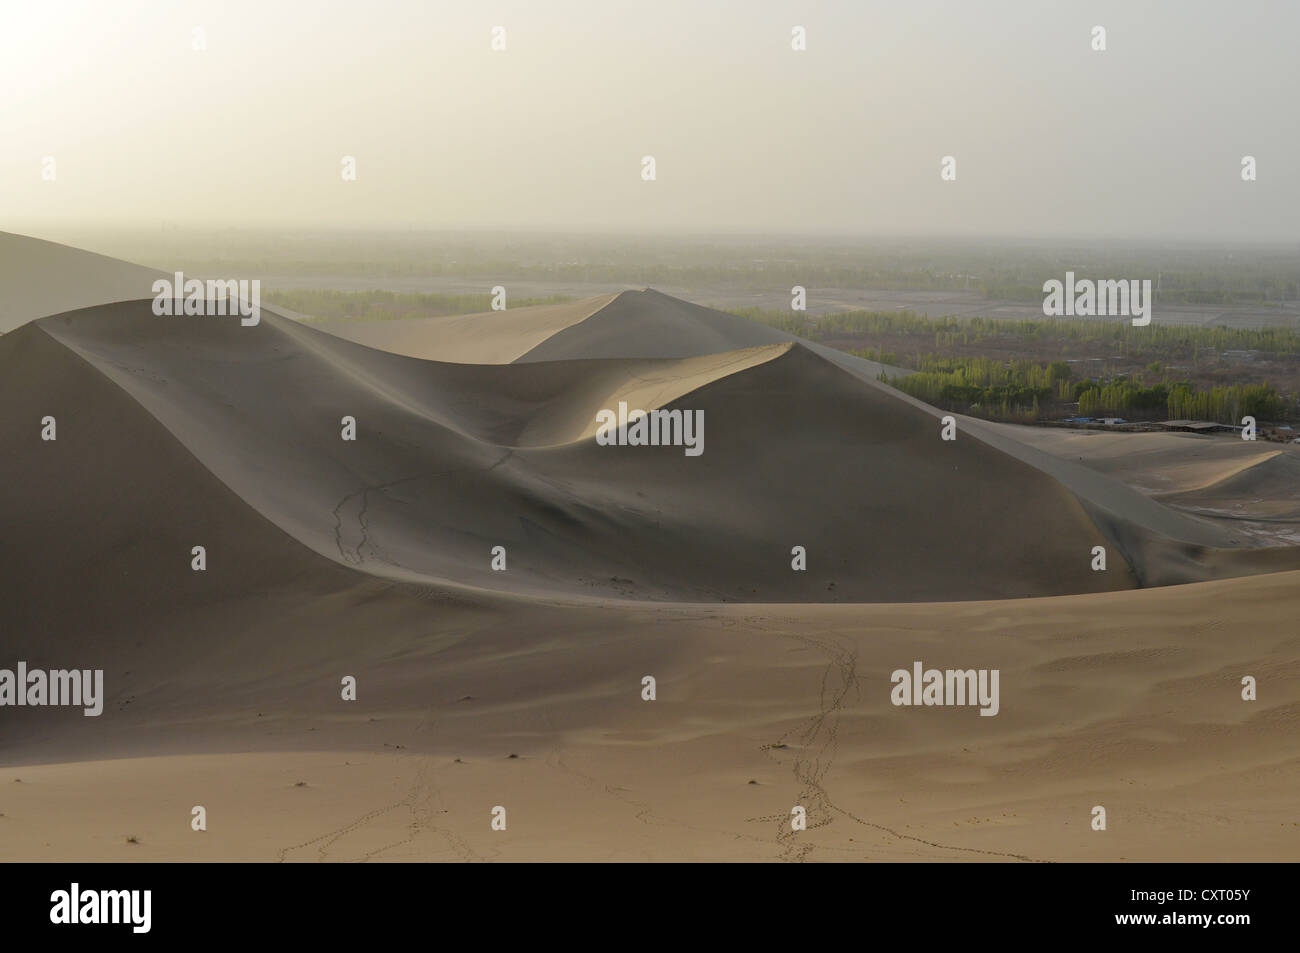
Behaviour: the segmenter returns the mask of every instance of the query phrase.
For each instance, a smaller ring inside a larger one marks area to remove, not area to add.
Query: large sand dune
[[[1300,543],[1300,446],[1240,440],[1236,435],[1199,435],[1179,433],[1127,434],[985,424],[1003,437],[1045,452],[1067,463],[1100,473],[1162,503],[1167,511],[1194,515],[1201,526],[1215,525],[1216,539],[1232,547],[1289,547]]]
[[[528,306],[466,315],[374,321],[325,321],[315,325],[330,333],[380,350],[433,360],[480,364],[606,358],[683,358],[793,341],[793,336],[752,321],[645,289],[587,298],[561,304]]]
[[[0,558],[0,666],[103,668],[107,702],[97,719],[76,709],[0,708],[0,831],[7,856],[28,859],[501,860],[518,859],[1038,860],[1293,859],[1300,648],[1290,623],[1300,605],[1297,549],[1242,527],[1296,519],[1294,451],[1187,440],[1084,443],[961,418],[955,443],[940,440],[937,411],[883,386],[864,363],[648,291],[532,316],[534,334],[492,331],[477,362],[444,353],[439,361],[368,347],[265,312],[256,328],[225,318],[155,318],[148,300],[108,302],[48,317],[30,300],[0,344],[0,457],[4,531]],[[1002,671],[998,717],[967,709],[892,706],[890,673],[913,663]],[[615,404],[705,412],[704,449],[597,446],[594,415]],[[1259,702],[1240,700],[1241,676],[1259,679]],[[1108,832],[1089,830],[1095,804],[1111,812]],[[194,804],[208,808],[208,832],[189,829]],[[508,807],[508,832],[489,829],[493,806]],[[807,808],[809,830],[790,831],[791,806]],[[790,569],[793,545],[807,547],[808,571]],[[1108,548],[1108,571],[1091,571],[1093,546]],[[340,679],[357,677],[357,701],[340,700]],[[342,416],[356,417],[358,440],[339,439]],[[508,571],[489,568],[495,545],[507,547]],[[643,676],[659,680],[656,701],[641,700]],[[191,570],[192,546],[206,547],[207,570]],[[39,438],[44,417],[57,418],[57,441]]]
[[[648,288],[604,295],[556,305],[540,305],[477,314],[378,321],[322,321],[314,325],[334,335],[381,350],[431,360],[466,363],[552,362],[576,359],[687,358],[778,344],[800,343],[834,363],[852,368],[867,380],[876,380],[883,371],[892,376],[910,372],[830,349],[736,315],[684,301]]]
[[[322,321],[315,325],[337,336],[393,353],[434,360],[481,364],[504,364],[519,359],[552,336],[586,319],[614,300],[615,295],[605,295],[554,305],[537,305],[498,311],[428,318],[414,318],[374,321]]]
[[[65,361],[84,361],[124,391],[254,510],[321,555],[383,576],[538,594],[559,592],[658,599],[773,601],[908,601],[1040,595],[1128,588],[1135,581],[1117,552],[1107,573],[1091,571],[1091,548],[1107,541],[1060,483],[977,440],[943,442],[928,416],[883,388],[859,381],[800,346],[785,344],[687,360],[601,360],[474,366],[419,361],[361,347],[269,314],[253,329],[227,319],[156,318],[145,301],[80,311],[37,322],[2,343],[13,349],[39,334],[63,344]],[[690,458],[681,447],[601,447],[591,437],[596,411],[630,398],[652,406],[704,412],[704,454]],[[792,547],[804,546],[811,559],[807,573],[790,568]],[[493,572],[489,552],[498,544],[508,550],[507,572]],[[358,420],[358,441],[339,439],[343,416]]]
[[[572,325],[549,337],[521,357],[521,361],[548,361],[580,358],[659,357],[679,357],[725,351],[792,340],[788,334],[740,317],[680,300],[650,289],[622,292],[581,322]]]
[[[166,276],[159,271],[52,242],[0,231],[0,334],[6,333],[35,318],[108,302],[137,299],[148,295],[155,279]]]

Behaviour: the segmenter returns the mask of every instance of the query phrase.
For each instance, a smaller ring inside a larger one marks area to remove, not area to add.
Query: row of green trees
[[[1018,375],[992,375],[977,367],[968,368],[959,367],[946,370],[931,370],[896,378],[882,377],[898,389],[937,407],[983,416],[1002,418],[1037,417],[1042,404],[1052,400],[1055,392],[1051,385],[1035,386]]]
[[[1042,413],[1063,413],[1077,401],[1077,414],[1090,417],[1111,415],[1151,419],[1197,419],[1237,424],[1247,414],[1261,421],[1289,419],[1296,408],[1268,384],[1219,386],[1199,391],[1192,383],[1162,381],[1150,386],[1128,379],[1105,382],[1072,380],[1068,363],[1037,364],[1019,360],[1006,363],[986,358],[923,356],[918,373],[896,378],[881,377],[900,390],[943,409],[1000,419],[1035,419]]]
[[[1197,360],[1212,351],[1251,350],[1283,355],[1300,355],[1300,334],[1296,329],[1279,327],[1256,329],[1161,324],[1157,321],[1144,327],[1134,327],[1131,322],[1091,318],[1048,318],[1024,320],[977,317],[962,320],[954,317],[934,318],[908,310],[882,312],[862,310],[829,313],[814,317],[771,309],[745,308],[731,312],[812,340],[858,335],[913,337],[936,347],[977,346],[994,341],[1036,348],[1056,348],[1058,353],[1077,352],[1083,345],[1096,345],[1116,354],[1140,360]]]
[[[901,361],[899,355],[895,352],[889,351],[885,351],[881,348],[878,347],[874,348],[870,348],[850,350],[849,353],[862,358],[880,363],[896,366],[901,366]]]
[[[1261,421],[1285,419],[1290,416],[1291,406],[1268,384],[1217,386],[1204,390],[1198,390],[1186,383],[1143,388],[1128,382],[1116,382],[1086,389],[1079,396],[1079,413],[1084,416],[1136,414],[1146,416],[1155,410],[1173,419],[1211,420],[1221,423],[1240,424],[1242,416],[1250,415]]]

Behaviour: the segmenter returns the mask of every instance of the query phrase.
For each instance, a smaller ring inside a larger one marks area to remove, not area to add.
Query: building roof
[[[1226,427],[1230,425],[1219,424],[1215,422],[1190,420],[1170,420],[1159,423],[1159,425],[1165,427],[1175,427],[1183,429],[1198,430],[1212,430]]]

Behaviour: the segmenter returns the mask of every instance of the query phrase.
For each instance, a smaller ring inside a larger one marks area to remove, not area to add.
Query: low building
[[[1241,429],[1230,425],[1207,421],[1185,420],[1169,420],[1156,424],[1160,428],[1168,431],[1198,433],[1230,432]]]

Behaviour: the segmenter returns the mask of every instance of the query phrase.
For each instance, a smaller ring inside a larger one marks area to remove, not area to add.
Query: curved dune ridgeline
[[[144,301],[61,314],[34,326],[125,392],[252,509],[319,554],[376,575],[522,592],[702,601],[896,601],[1001,598],[1103,590],[1132,584],[1121,563],[1105,574],[1090,572],[1087,553],[1105,540],[1058,482],[976,440],[942,441],[927,415],[842,371],[802,347],[786,345],[692,359],[596,360],[477,366],[427,362],[364,348],[268,313],[255,328],[220,319],[155,317]],[[603,447],[591,435],[596,410],[630,398],[635,406],[704,411],[704,453],[690,458],[681,447]],[[810,572],[790,572],[790,551],[797,544],[813,554]],[[487,553],[499,544],[511,555],[508,573],[492,573]],[[339,439],[343,416],[357,419],[358,440]]]

